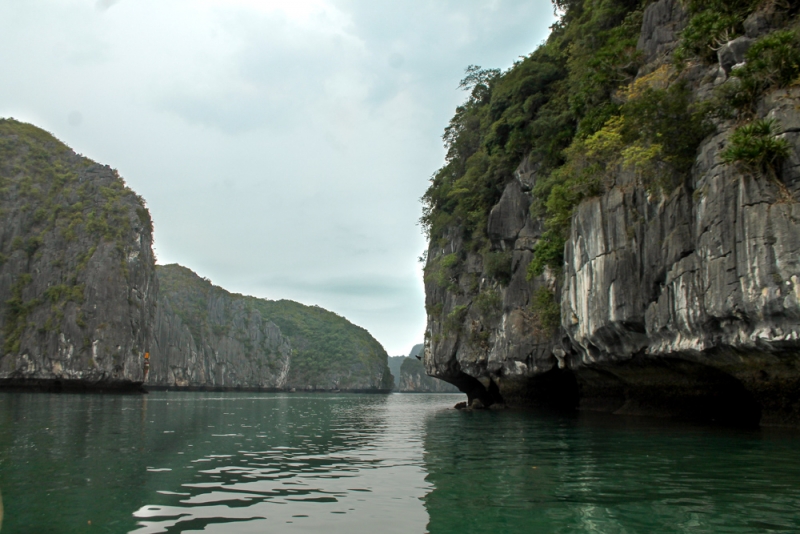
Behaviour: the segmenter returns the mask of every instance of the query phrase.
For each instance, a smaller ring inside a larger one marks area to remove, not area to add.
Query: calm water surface
[[[5,510],[2,533],[134,532],[139,534],[189,532],[234,533],[298,532],[460,533],[471,532],[713,533],[800,532],[800,434],[793,432],[728,430],[612,417],[569,417],[523,412],[460,412],[450,409],[463,395],[376,395],[157,393],[144,396],[5,394],[0,394],[0,489]]]

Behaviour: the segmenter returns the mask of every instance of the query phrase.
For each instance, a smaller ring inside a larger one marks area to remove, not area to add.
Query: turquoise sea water
[[[800,532],[800,435],[796,432],[730,430],[618,417],[561,416],[526,412],[459,412],[451,408],[463,395],[367,395],[207,393],[154,393],[144,396],[63,395],[0,393],[0,487],[5,511],[1,533],[158,532],[262,533],[273,532],[464,533],[468,532],[715,533]]]

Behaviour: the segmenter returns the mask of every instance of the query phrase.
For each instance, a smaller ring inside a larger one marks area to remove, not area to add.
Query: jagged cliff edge
[[[543,220],[532,215],[530,208],[539,176],[536,165],[524,158],[489,214],[486,230],[492,249],[510,256],[509,279],[500,285],[487,276],[486,255],[469,248],[458,226],[449,228],[442,239],[431,240],[427,258],[428,268],[442,270],[442,258],[460,257],[445,284],[426,276],[426,306],[429,312],[424,362],[429,373],[452,383],[483,404],[504,403],[514,405],[549,404],[625,414],[674,415],[747,424],[799,424],[800,416],[800,159],[798,152],[800,90],[792,87],[770,92],[757,103],[756,117],[775,119],[777,137],[786,140],[791,149],[775,181],[742,170],[721,160],[735,122],[719,121],[716,133],[702,141],[693,167],[679,186],[661,195],[640,186],[635,172],[620,170],[601,194],[582,201],[573,213],[560,276],[550,270],[527,280],[527,267],[545,230]],[[645,9],[637,48],[645,58],[639,77],[669,63],[688,17],[678,0],[658,0]],[[682,74],[697,100],[727,81],[731,66],[741,60],[731,48],[720,52],[720,65],[690,64]],[[548,329],[533,305],[542,288],[556,295],[560,327]],[[745,21],[748,39],[756,39],[771,29],[762,12]],[[477,297],[494,294],[500,311],[492,312]]]
[[[0,120],[0,203],[3,223],[0,229],[0,295],[6,296],[0,303],[0,380],[6,385],[51,387],[134,388],[143,381],[142,354],[149,350],[150,329],[155,313],[157,286],[152,249],[152,222],[142,199],[127,187],[116,171],[79,155],[41,129],[10,119]]]

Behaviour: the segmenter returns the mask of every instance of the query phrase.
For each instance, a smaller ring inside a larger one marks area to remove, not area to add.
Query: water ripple
[[[420,498],[430,489],[424,478],[420,432],[425,419],[409,420],[409,409],[419,417],[430,410],[442,410],[451,406],[452,399],[438,398],[438,402],[421,404],[422,398],[410,396],[374,397],[335,397],[313,396],[298,404],[296,396],[285,403],[286,411],[278,414],[271,410],[221,413],[228,418],[233,414],[242,419],[235,434],[218,432],[220,424],[207,424],[209,438],[196,440],[184,467],[197,467],[191,481],[165,476],[156,501],[141,507],[132,514],[139,521],[135,533],[181,532],[191,529],[213,531],[230,519],[227,532],[255,532],[281,525],[280,530],[334,528],[340,532],[365,529],[371,524],[377,529],[390,532],[422,532],[428,519]],[[390,480],[406,485],[401,494]],[[393,517],[396,523],[387,526],[385,521]],[[237,442],[226,445],[225,438]]]
[[[152,533],[203,532],[231,534],[273,532],[484,533],[515,532],[631,534],[646,533],[734,534],[800,531],[800,433],[738,431],[621,418],[569,417],[523,412],[460,412],[450,409],[461,396],[413,395],[354,395],[161,393],[140,397],[67,396],[0,394],[0,487],[5,505],[4,532],[75,533],[86,531]]]

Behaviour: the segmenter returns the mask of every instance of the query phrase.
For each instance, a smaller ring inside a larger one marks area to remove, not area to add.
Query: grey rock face
[[[786,21],[787,17],[784,10],[778,9],[777,2],[767,2],[760,8],[747,17],[743,24],[747,38],[755,39],[764,35],[773,29],[784,25]]]
[[[415,358],[407,357],[402,363],[399,374],[399,384],[396,390],[402,392],[431,393],[457,393],[459,390],[454,386],[442,380],[427,375],[425,368],[421,361]]]
[[[400,369],[403,362],[407,357],[405,356],[390,356],[388,359],[388,363],[389,369],[393,377],[394,390],[397,390],[400,384],[399,377],[400,379]]]
[[[394,381],[394,390],[399,390],[400,384],[401,367],[405,360],[410,358],[414,358],[420,361],[424,352],[424,344],[420,344],[414,345],[407,356],[403,356],[389,357],[388,360],[389,369],[393,375]]]
[[[645,63],[649,63],[672,52],[678,44],[680,31],[688,24],[688,15],[681,5],[680,0],[659,0],[647,8],[644,13],[642,31],[636,48],[643,53]]]
[[[178,264],[157,267],[160,285],[158,312],[152,340],[152,366],[147,383],[153,386],[208,388],[237,388],[389,391],[392,387],[385,351],[367,331],[352,324],[342,317],[316,306],[306,306],[292,301],[274,301],[230,293]]]
[[[800,251],[798,145],[793,128],[800,119],[796,107],[800,91],[775,92],[762,106],[763,115],[774,117],[783,125],[785,137],[792,139],[793,155],[776,182],[721,162],[720,154],[732,129],[725,129],[702,144],[691,183],[666,197],[650,196],[637,189],[618,187],[578,207],[566,252],[566,278],[562,301],[562,319],[575,351],[569,364],[572,369],[595,368],[616,376],[622,384],[634,384],[639,371],[620,376],[610,364],[666,358],[690,361],[694,368],[674,372],[688,383],[699,378],[694,374],[713,369],[735,378],[763,411],[763,423],[777,423],[797,417],[791,394],[784,398],[771,396],[769,391],[795,391],[798,362],[794,355],[800,346]],[[665,382],[675,377],[662,376]]]
[[[0,187],[6,188],[0,199],[3,222],[0,232],[0,380],[25,385],[35,381],[79,382],[85,385],[112,386],[132,385],[143,380],[143,354],[149,350],[150,328],[154,320],[157,289],[150,218],[141,198],[125,186],[116,171],[81,157],[41,129],[11,120],[0,121]]]
[[[745,36],[741,36],[727,43],[720,48],[717,53],[720,66],[728,75],[735,65],[745,62],[745,55],[755,40]]]
[[[777,176],[769,178],[721,159],[735,124],[721,123],[716,134],[701,143],[693,170],[682,178],[682,185],[666,194],[647,189],[633,173],[619,170],[603,195],[582,202],[574,212],[566,245],[563,278],[547,273],[527,281],[525,271],[542,231],[542,221],[530,214],[531,194],[537,170],[525,159],[490,213],[487,230],[494,252],[509,255],[511,264],[507,285],[489,276],[488,256],[465,248],[458,227],[429,247],[426,271],[426,308],[429,314],[425,359],[427,373],[449,381],[485,406],[496,404],[520,405],[544,402],[623,414],[696,417],[748,424],[800,424],[800,170],[800,88],[772,92],[760,101],[757,116],[774,119],[792,150]],[[649,73],[677,43],[677,32],[687,20],[677,1],[659,0],[646,9],[640,42]],[[696,98],[709,98],[715,85],[726,83],[717,66],[693,65],[683,73]],[[558,325],[553,331],[543,327],[542,291],[552,292],[558,300]],[[741,62],[751,40],[743,36],[719,53],[724,66]],[[461,259],[458,269],[442,269],[451,254]],[[486,306],[486,293],[494,291],[496,307]]]
[[[488,233],[492,240],[512,245],[525,225],[527,218],[526,214],[531,200],[527,196],[522,194],[522,185],[519,180],[514,180],[506,187],[498,204],[491,210],[488,221]]]
[[[207,320],[196,324],[194,330],[184,323],[175,307],[181,305],[179,291],[192,292],[197,288],[187,286],[182,288],[172,287],[160,296],[152,343],[152,366],[146,383],[151,385],[180,387],[263,388],[267,389],[282,388],[286,384],[291,358],[291,346],[275,324],[262,318],[259,312],[219,288],[209,287],[205,298]]]
[[[444,250],[432,243],[428,253],[428,272],[436,272],[436,263],[449,254],[464,256],[463,268],[452,274],[444,288],[440,276],[426,276],[426,303],[429,310],[425,362],[427,373],[456,385],[470,397],[481,397],[484,404],[489,405],[502,398],[521,404],[530,403],[539,393],[531,390],[531,383],[538,376],[559,367],[552,351],[560,349],[558,329],[547,324],[533,305],[534,297],[544,291],[548,295],[557,293],[556,278],[548,272],[528,282],[526,268],[532,258],[532,250],[543,230],[541,221],[530,216],[529,209],[531,202],[530,190],[536,182],[535,169],[531,169],[526,160],[518,168],[514,179],[507,184],[499,202],[490,212],[489,233],[493,241],[492,251],[485,257],[473,251],[465,250],[456,228]],[[508,263],[508,279],[506,284],[493,280],[485,260],[492,255]]]

